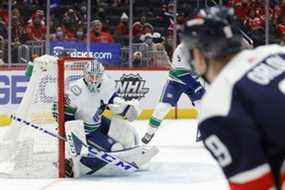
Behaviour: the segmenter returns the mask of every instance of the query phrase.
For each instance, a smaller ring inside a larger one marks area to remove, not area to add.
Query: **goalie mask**
[[[97,92],[100,87],[103,80],[103,78],[104,68],[102,64],[96,60],[92,60],[92,61],[86,64],[84,70],[84,79],[88,88],[92,93]]]

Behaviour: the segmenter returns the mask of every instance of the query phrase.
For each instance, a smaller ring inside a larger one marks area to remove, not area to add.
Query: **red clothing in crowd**
[[[3,20],[6,26],[8,26],[8,12],[4,10],[0,10],[0,16]]]
[[[254,17],[256,18],[248,18],[247,23],[248,26],[253,30],[257,30],[263,28],[265,24],[265,22],[262,18],[258,17]]]
[[[95,32],[91,32],[90,37],[91,42],[100,43],[111,43],[113,42],[113,38],[112,37],[109,33],[105,32],[102,32],[96,35]]]
[[[77,38],[76,37],[76,33],[72,31],[70,31],[70,30],[63,26],[62,27],[63,32],[64,36],[64,39],[67,40],[76,40]]]
[[[127,25],[123,23],[119,23],[116,27],[116,34],[125,35],[126,37],[129,33],[128,29],[129,31],[129,29]]]
[[[278,24],[277,27],[277,31],[281,38],[282,37],[284,40],[285,36],[285,25],[281,24]]]
[[[27,34],[28,40],[32,40],[37,41],[44,40],[45,38],[46,31],[46,27],[44,25],[38,26],[40,27],[36,27],[32,24],[29,24],[26,30],[27,30]]]
[[[280,6],[280,11],[279,9],[280,13],[279,16],[281,16],[285,15],[285,3],[282,3]]]
[[[239,19],[244,20],[246,19],[248,12],[249,8],[248,7],[244,5],[239,5],[241,6],[237,6],[235,9],[235,13],[238,17]]]
[[[230,8],[234,6],[239,5],[241,4],[241,0],[230,0],[224,5],[229,8]]]

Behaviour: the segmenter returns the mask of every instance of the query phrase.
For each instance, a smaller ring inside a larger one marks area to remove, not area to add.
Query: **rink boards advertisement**
[[[158,70],[154,71],[149,70],[107,70],[106,72],[113,81],[119,96],[123,97],[126,100],[138,99],[142,108],[144,111],[141,116],[141,119],[145,119],[150,117],[151,113],[160,99],[161,93],[166,82],[168,77],[168,71],[162,71]],[[24,70],[2,70],[0,76],[0,113],[8,115],[15,112],[21,101],[27,87],[29,79],[24,76]],[[178,104],[178,111],[186,110],[187,118],[191,117],[195,117],[195,113],[190,113],[194,111],[191,104],[186,96],[182,96]],[[181,112],[183,116],[186,114]]]
[[[102,63],[110,65],[120,65],[121,48],[120,44],[116,43],[107,43],[109,44],[103,43],[91,43],[90,46],[90,51],[87,51],[87,47],[86,43],[77,41],[51,41],[50,43],[51,55],[59,56],[63,54],[63,51],[72,57],[87,57],[85,56],[93,57],[100,61]]]

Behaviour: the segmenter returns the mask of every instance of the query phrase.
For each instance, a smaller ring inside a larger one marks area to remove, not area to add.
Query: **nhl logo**
[[[144,97],[149,92],[149,88],[146,88],[145,85],[146,81],[142,79],[142,78],[139,74],[133,75],[135,74],[123,74],[120,80],[115,80],[116,84],[116,88],[118,95],[126,100],[138,99],[139,100]]]

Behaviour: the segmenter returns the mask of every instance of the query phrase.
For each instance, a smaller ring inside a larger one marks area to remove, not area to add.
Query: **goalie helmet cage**
[[[92,60],[92,58],[84,57],[66,57],[58,58],[53,56],[45,55],[34,60],[34,69],[23,98],[15,114],[19,118],[37,125],[49,131],[56,133],[60,136],[65,137],[64,116],[64,107],[65,99],[64,95],[70,81],[80,78],[83,74],[83,69],[85,64]],[[12,124],[6,129],[0,129],[0,176],[17,177],[59,177],[61,178],[65,176],[65,158],[68,157],[68,151],[65,150],[65,141],[50,136],[16,121],[12,121]],[[54,102],[56,102],[58,114],[57,123],[52,116],[52,107]],[[3,134],[1,130],[5,130]]]

